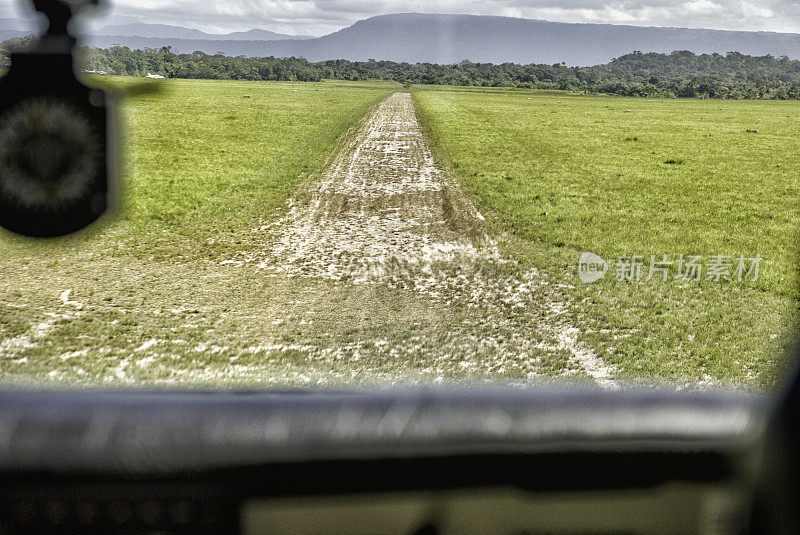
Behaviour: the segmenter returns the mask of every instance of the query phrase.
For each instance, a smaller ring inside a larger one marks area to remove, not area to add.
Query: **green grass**
[[[171,259],[218,255],[221,247],[243,231],[266,222],[308,176],[320,170],[341,135],[363,115],[368,108],[391,92],[392,85],[380,82],[355,84],[339,82],[299,83],[175,80],[161,85],[162,91],[142,93],[129,99],[120,113],[126,134],[123,139],[125,163],[120,214],[104,232],[89,231],[69,238],[38,243],[3,234],[0,249],[3,255],[28,254],[33,250],[51,255],[60,248],[102,248],[104,253]],[[115,78],[105,84],[118,87],[133,86],[135,79]]]
[[[175,81],[161,94],[144,95],[133,102],[128,120],[132,174],[122,212],[124,219],[119,232],[125,234],[122,244],[138,250],[173,257],[177,254],[219,254],[222,246],[236,241],[243,231],[264,223],[304,179],[321,168],[340,136],[364,114],[368,108],[390,92],[389,84],[351,84],[331,82],[315,84]],[[154,239],[153,226],[162,228],[167,235],[161,239]],[[209,236],[214,238],[214,246],[208,243]]]
[[[187,259],[218,256],[225,244],[231,245],[242,232],[265,223],[308,176],[320,169],[345,131],[366,113],[367,109],[392,91],[389,83],[268,83],[175,80],[162,85],[163,90],[132,96],[124,106],[121,115],[126,135],[123,140],[126,155],[120,216],[101,232],[91,231],[68,238],[37,243],[3,234],[0,240],[0,254],[6,257],[40,252],[51,257],[58,250],[92,249],[113,255],[135,255],[142,258]],[[133,79],[117,78],[110,85],[123,87],[134,84]]]
[[[516,91],[481,91],[450,88],[416,89],[417,110],[443,161],[448,164],[498,234],[506,234],[508,252],[542,269],[554,282],[570,285],[573,318],[584,330],[584,340],[625,376],[687,380],[715,379],[750,385],[775,385],[795,329],[798,298],[798,245],[800,178],[796,154],[800,154],[800,103],[632,99]],[[763,257],[759,281],[743,283],[688,282],[616,282],[613,262],[619,255],[652,255],[739,255]],[[577,258],[581,251],[593,251],[609,261],[611,271],[604,281],[586,286],[577,281]]]
[[[251,232],[281,216],[285,201],[317,177],[337,145],[374,104],[398,88],[385,83],[277,83],[169,81],[161,93],[142,93],[125,105],[127,164],[121,213],[114,222],[69,238],[35,242],[0,233],[0,343],[16,341],[13,350],[0,348],[0,376],[6,380],[50,379],[67,383],[142,382],[296,384],[366,382],[401,377],[435,379],[454,327],[477,323],[469,310],[440,306],[413,292],[336,284],[329,281],[269,278],[253,266],[237,269],[222,262],[239,254],[263,249],[263,233]],[[540,270],[571,301],[570,320],[581,328],[582,339],[625,377],[690,381],[712,379],[759,387],[775,385],[786,360],[784,351],[797,332],[798,282],[797,247],[800,134],[800,102],[663,101],[581,96],[563,93],[435,87],[415,90],[418,112],[442,162],[449,166],[484,215],[507,253]],[[758,282],[617,282],[612,273],[602,282],[582,286],[576,276],[577,256],[588,249],[611,261],[621,254],[726,254],[764,257]],[[370,340],[391,340],[413,352],[400,359],[369,351]],[[568,356],[556,355],[544,367],[556,375],[563,373]],[[65,290],[82,308],[59,299]],[[128,85],[131,79],[115,79],[111,84]]]
[[[222,362],[263,339],[270,330],[253,310],[271,307],[270,300],[278,291],[266,281],[221,268],[218,261],[248,247],[241,244],[257,228],[279,216],[288,197],[319,173],[343,136],[373,106],[397,87],[386,83],[260,83],[175,80],[164,84],[160,93],[143,93],[128,100],[121,113],[128,134],[125,140],[126,166],[120,215],[109,223],[65,239],[32,241],[0,232],[0,341],[31,335],[41,323],[49,326],[31,345],[0,356],[0,375],[7,379],[51,378],[68,382],[107,380],[119,366],[139,355],[133,349],[156,338],[175,364],[160,362],[128,372],[125,380],[179,379],[187,369],[202,370],[216,361]],[[230,345],[224,352],[188,352],[187,348],[213,344]],[[67,289],[83,309],[61,303],[59,296]],[[108,82],[124,88],[136,80],[120,78]]]

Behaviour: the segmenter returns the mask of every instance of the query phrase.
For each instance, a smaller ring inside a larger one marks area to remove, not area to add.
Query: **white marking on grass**
[[[140,346],[133,351],[135,352],[139,352],[144,351],[161,342],[157,339],[152,339],[146,342],[145,342]]]
[[[140,367],[141,368],[146,368],[156,360],[154,356],[151,355],[142,359],[140,359],[135,362],[136,366]]]
[[[601,386],[612,389],[617,389],[618,386],[613,379],[614,375],[614,369],[605,364],[603,360],[579,343],[577,336],[580,331],[574,327],[564,327],[559,330],[557,334],[559,344],[559,348],[567,349],[571,352],[575,360],[587,374],[591,377]]]
[[[44,315],[49,317],[47,320],[40,322],[31,327],[27,333],[0,342],[0,357],[12,357],[24,350],[34,348],[38,346],[38,342],[48,336],[56,326],[59,321],[73,319],[81,315],[80,312],[63,313],[45,312]],[[61,293],[59,298],[64,306],[72,306],[80,310],[83,308],[83,304],[78,302],[69,300],[71,290],[69,289]]]
[[[72,306],[79,310],[83,309],[84,304],[80,302],[71,300],[69,298],[72,292],[70,288],[61,293],[60,297],[59,297],[62,302],[64,306]]]
[[[63,361],[69,360],[69,359],[88,355],[89,350],[88,349],[79,350],[65,353],[60,356],[60,359]]]

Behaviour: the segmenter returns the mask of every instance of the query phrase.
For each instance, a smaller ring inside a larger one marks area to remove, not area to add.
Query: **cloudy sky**
[[[800,33],[800,0],[792,0],[496,0],[408,0],[390,1],[344,0],[127,0],[108,3],[100,23],[150,22],[181,25],[215,33],[244,30],[256,27],[289,34],[323,35],[349,25],[361,19],[380,14],[407,12],[486,14],[541,19],[563,22],[594,22],[641,25],[693,27],[739,30],[761,30]],[[23,14],[20,0],[0,0],[0,17]]]

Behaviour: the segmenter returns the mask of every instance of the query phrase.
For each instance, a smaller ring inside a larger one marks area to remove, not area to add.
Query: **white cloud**
[[[94,23],[101,24],[137,20],[144,22],[174,24],[215,32],[224,32],[258,27],[285,33],[321,35],[335,31],[358,20],[375,15],[402,12],[461,13],[499,15],[543,19],[561,22],[615,23],[655,26],[705,27],[718,29],[783,31],[800,33],[800,4],[795,0],[687,0],[680,2],[667,0],[376,0],[138,0],[111,3],[104,16]],[[15,16],[20,12],[19,0],[0,0],[0,17]]]
[[[705,15],[709,14],[720,13],[723,11],[722,6],[709,0],[694,0],[689,2],[684,3],[683,6],[688,14],[700,14]]]

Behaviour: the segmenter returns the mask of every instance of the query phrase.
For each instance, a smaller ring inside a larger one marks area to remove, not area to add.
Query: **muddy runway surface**
[[[567,322],[568,302],[534,269],[524,269],[502,255],[499,246],[483,232],[483,218],[444,171],[437,166],[416,116],[410,93],[396,93],[384,100],[345,144],[325,174],[289,205],[285,217],[254,232],[259,244],[225,263],[275,280],[285,293],[268,308],[279,317],[274,338],[258,348],[272,360],[287,351],[300,354],[296,365],[283,366],[286,381],[324,382],[385,380],[394,381],[503,380],[522,382],[556,376],[584,376],[602,385],[613,387],[613,370],[577,341],[578,331]]]

